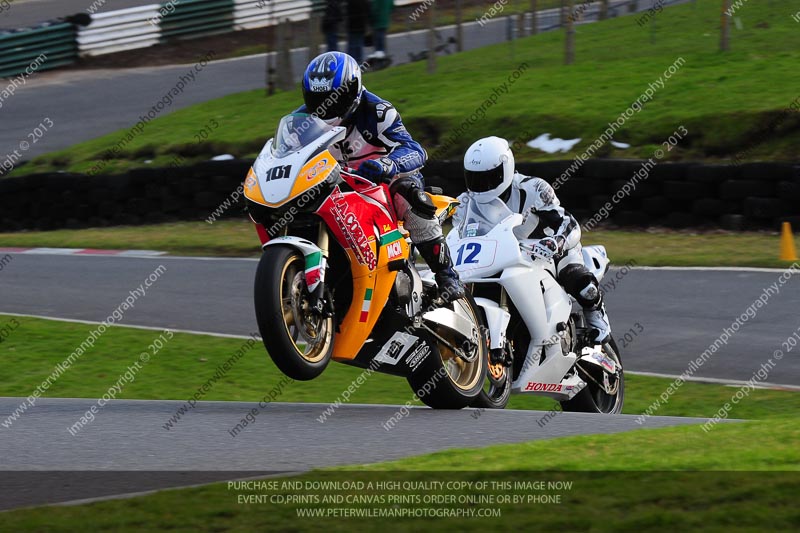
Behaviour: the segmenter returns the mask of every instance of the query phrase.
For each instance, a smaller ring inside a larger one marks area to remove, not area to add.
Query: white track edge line
[[[118,327],[154,331],[163,331],[167,329],[173,332],[180,333],[237,339],[250,339],[250,336],[203,331],[180,329],[165,327],[150,326],[127,324],[114,324],[109,327]],[[66,318],[41,315],[8,312],[0,310],[0,315],[4,315],[31,318],[50,320],[61,322],[76,323],[91,325],[98,325],[103,323],[99,321]],[[261,340],[261,336],[256,336],[257,340]]]

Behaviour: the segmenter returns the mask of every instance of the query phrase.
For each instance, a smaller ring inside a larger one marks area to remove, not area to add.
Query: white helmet
[[[464,168],[465,180],[467,189],[476,200],[490,200],[502,194],[511,184],[515,171],[514,157],[507,140],[496,136],[492,136],[475,141],[467,150],[464,159]]]

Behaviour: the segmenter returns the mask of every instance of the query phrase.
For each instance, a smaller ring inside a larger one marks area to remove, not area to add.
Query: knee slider
[[[588,302],[595,302],[599,296],[599,292],[597,287],[593,282],[580,291],[581,297]]]
[[[597,305],[600,299],[600,293],[597,281],[595,277],[585,266],[577,264],[570,264],[563,269],[559,277],[559,280],[569,294],[575,298],[582,307],[593,307]]]

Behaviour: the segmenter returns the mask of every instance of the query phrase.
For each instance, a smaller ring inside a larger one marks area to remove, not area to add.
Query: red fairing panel
[[[269,241],[269,237],[267,231],[263,225],[258,223],[254,223],[256,228],[256,230],[262,246]]]
[[[334,190],[320,207],[316,214],[321,216],[333,233],[338,242],[346,249],[352,250],[358,262],[373,271],[377,266],[376,243],[381,235],[397,229],[397,225],[386,203],[386,187],[370,183],[370,187],[362,187],[362,192],[342,192],[338,186]]]

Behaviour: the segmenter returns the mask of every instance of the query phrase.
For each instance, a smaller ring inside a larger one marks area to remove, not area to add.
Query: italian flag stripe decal
[[[362,309],[359,321],[362,322],[366,322],[368,317],[370,308],[373,291],[372,289],[366,289],[365,296],[364,300],[362,304]]]
[[[316,268],[319,268],[322,260],[322,252],[313,252],[305,257],[305,262],[306,270],[312,270]]]
[[[379,244],[382,246],[394,242],[403,238],[402,233],[396,229],[384,234],[379,237]]]

